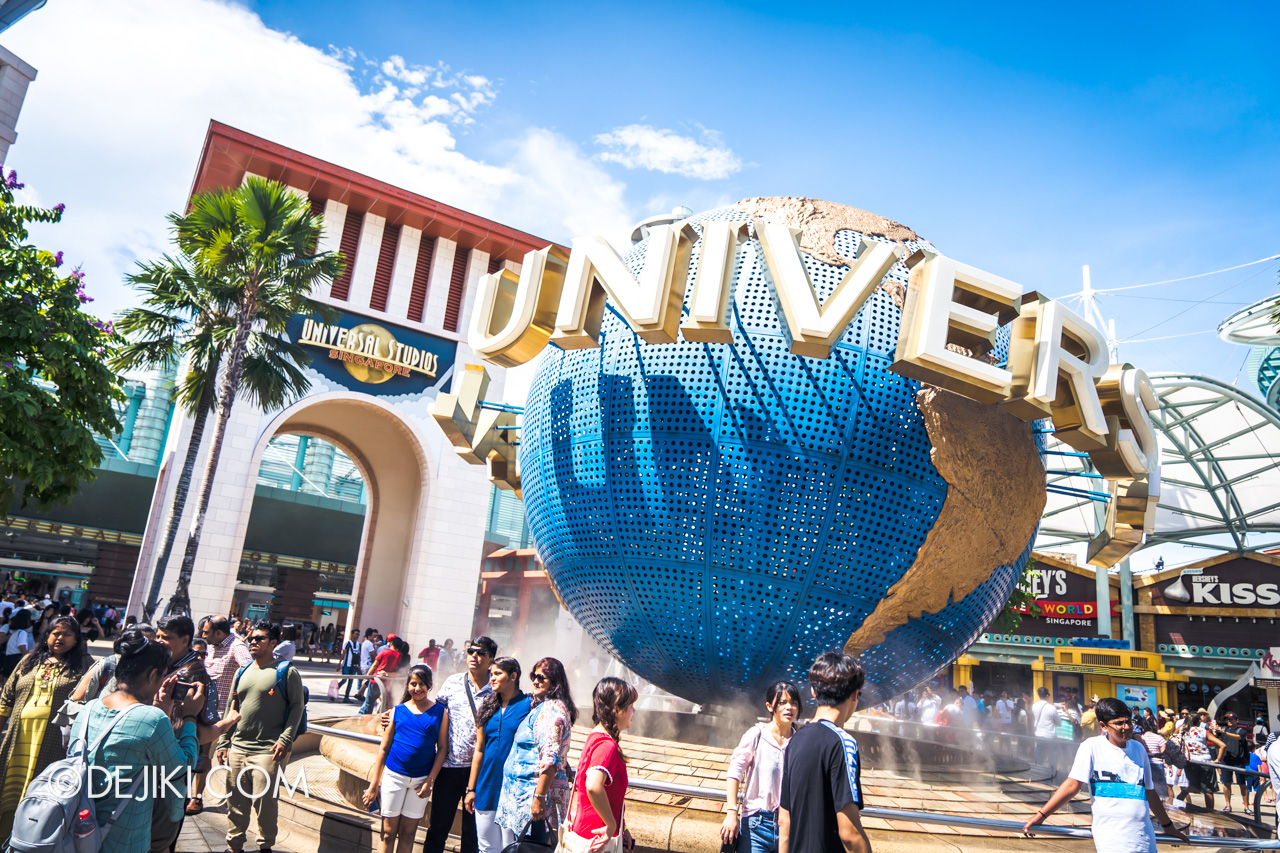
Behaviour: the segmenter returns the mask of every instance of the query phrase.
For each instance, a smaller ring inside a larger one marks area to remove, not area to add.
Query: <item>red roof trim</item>
[[[390,223],[418,228],[430,237],[445,237],[468,249],[478,249],[505,260],[520,262],[525,252],[546,247],[552,242],[450,206],[211,120],[192,185],[191,195],[219,186],[237,186],[247,171],[289,184],[313,197],[335,200],[357,209],[385,217]]]

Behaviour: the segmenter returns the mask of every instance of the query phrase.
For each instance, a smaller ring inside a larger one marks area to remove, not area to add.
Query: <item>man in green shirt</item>
[[[282,635],[278,625],[262,622],[251,629],[247,641],[253,660],[239,672],[227,709],[228,714],[238,710],[239,720],[218,739],[217,758],[230,769],[227,775],[229,828],[226,839],[229,850],[238,853],[243,850],[251,810],[257,812],[259,852],[269,853],[278,833],[278,778],[284,767],[301,722],[304,706],[301,676],[292,665],[286,665],[283,691],[277,689],[278,674],[273,652]]]

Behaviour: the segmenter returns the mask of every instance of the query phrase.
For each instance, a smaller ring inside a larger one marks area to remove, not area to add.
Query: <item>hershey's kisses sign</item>
[[[939,253],[919,251],[904,260],[911,273],[892,370],[983,403],[1000,406],[1024,421],[1051,418],[1056,438],[1085,453],[1111,486],[1105,531],[1090,545],[1090,563],[1112,566],[1142,544],[1153,524],[1159,493],[1159,452],[1151,414],[1159,406],[1146,372],[1127,364],[1111,364],[1102,332],[1061,303]],[[596,348],[607,297],[636,334],[649,344],[674,343],[677,339],[732,344],[728,313],[736,253],[743,242],[757,242],[772,281],[793,354],[823,359],[905,250],[901,245],[865,239],[837,288],[821,303],[802,261],[798,229],[762,220],[752,222],[703,221],[701,238],[692,226],[680,223],[651,227],[644,267],[635,275],[602,236],[575,239],[570,254],[552,246],[525,254],[519,277],[507,269],[482,277],[468,342],[482,358],[504,367],[526,363],[551,342],[563,349]],[[1003,368],[982,358],[992,350],[999,326],[1013,324],[1009,356]],[[697,239],[703,240],[696,276],[689,282],[690,253]],[[499,452],[507,471],[514,472],[514,448]]]

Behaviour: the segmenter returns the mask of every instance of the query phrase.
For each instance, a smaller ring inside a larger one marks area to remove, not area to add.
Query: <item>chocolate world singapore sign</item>
[[[1037,424],[1049,422],[1058,438],[1089,456],[1110,485],[1106,525],[1089,549],[1094,564],[1112,565],[1142,543],[1158,497],[1158,450],[1151,417],[1157,400],[1143,371],[1110,362],[1102,334],[1062,304],[948,256],[901,223],[850,207],[806,198],[757,198],[649,228],[647,237],[621,255],[599,236],[527,253],[520,271],[485,276],[473,310],[469,344],[484,360],[509,367],[540,357],[514,446],[515,414],[482,406],[484,370],[470,365],[454,394],[437,397],[433,415],[466,459],[488,464],[495,483],[522,491],[528,523],[550,581],[568,610],[609,652],[658,686],[696,702],[721,702],[731,693],[756,700],[771,678],[802,678],[815,654],[838,645],[860,654],[868,676],[866,702],[884,701],[936,674],[980,636],[1024,574],[1047,495]]]
[[[1159,456],[1151,415],[1158,403],[1145,371],[1129,364],[1111,364],[1103,333],[1064,304],[926,247],[907,254],[901,242],[863,239],[835,288],[822,300],[804,263],[800,229],[764,219],[753,221],[703,221],[699,230],[684,222],[650,228],[647,252],[635,272],[602,236],[575,239],[569,254],[554,245],[526,254],[518,277],[508,269],[483,277],[469,343],[482,358],[507,368],[528,362],[550,344],[563,350],[597,348],[607,303],[647,345],[664,345],[684,341],[733,345],[730,310],[736,258],[757,246],[765,262],[778,316],[793,355],[823,360],[899,260],[910,272],[891,370],[983,404],[997,406],[1026,422],[1049,419],[1055,437],[1085,454],[1108,482],[1111,498],[1104,528],[1090,548],[1090,563],[1111,567],[1141,545],[1152,525],[1159,494]],[[514,447],[495,444],[486,453],[501,465],[502,485],[519,489]],[[993,356],[999,329],[1009,326],[1007,358],[1002,363]]]

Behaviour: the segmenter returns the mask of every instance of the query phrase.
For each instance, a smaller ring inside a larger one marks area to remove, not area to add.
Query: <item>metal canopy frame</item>
[[[1152,417],[1158,433],[1162,465],[1161,494],[1155,529],[1145,544],[1175,543],[1241,553],[1280,547],[1280,412],[1231,385],[1209,377],[1164,372],[1150,377],[1161,407]],[[1048,484],[1051,488],[1037,545],[1051,547],[1089,541],[1094,531],[1099,503],[1076,493],[1084,490],[1097,491],[1102,481],[1084,456],[1049,437]]]

